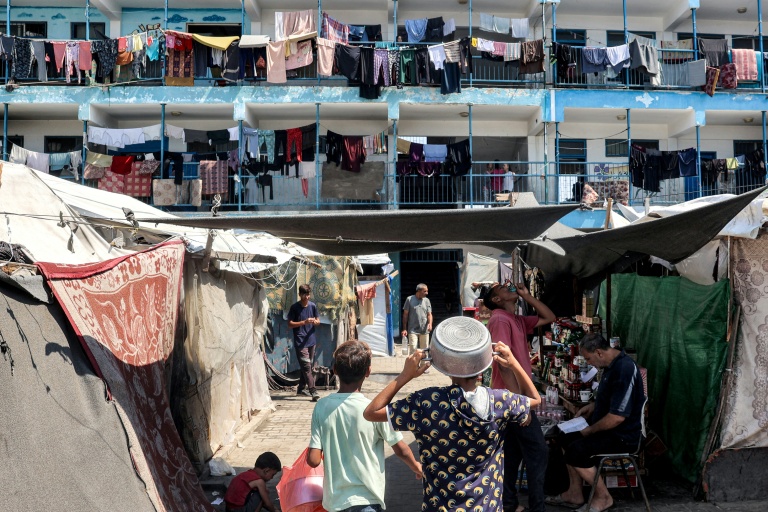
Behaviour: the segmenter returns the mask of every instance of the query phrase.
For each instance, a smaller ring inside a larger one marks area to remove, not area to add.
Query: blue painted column
[[[88,140],[87,136],[88,126],[88,121],[84,119],[83,123],[83,127],[82,148],[82,165],[83,171],[80,176],[80,181],[83,185],[85,181],[83,174],[84,174],[85,164],[87,157],[87,144]]]
[[[3,160],[8,161],[8,142],[7,138],[8,130],[8,105],[6,102],[4,105],[3,130]]]
[[[242,164],[245,152],[244,149],[243,124],[243,120],[238,120],[238,145],[239,163],[237,171],[238,181],[238,202],[238,211],[242,211],[242,201],[244,190],[242,176]]]
[[[393,38],[396,45],[397,45],[398,27],[397,19],[397,15],[398,5],[397,0],[393,0],[394,4],[393,10],[394,22],[394,38]],[[471,27],[470,30],[471,32]]]
[[[700,127],[697,122],[696,129],[696,149],[697,153],[696,158],[696,167],[698,183],[698,193],[695,197],[702,197],[702,181],[701,166],[700,133]]]
[[[468,7],[469,13],[468,11],[469,21],[469,32],[470,44],[471,46],[472,32],[472,0],[469,0]],[[469,82],[471,88],[473,84],[473,76],[474,64],[471,69],[469,77]]]
[[[164,86],[166,82],[165,78],[166,74],[167,59],[166,50],[161,48],[162,52],[162,83]],[[164,16],[163,29],[166,30],[168,29],[168,0],[164,0]]]
[[[162,103],[160,104],[161,110],[161,134],[160,143],[160,161],[161,177],[165,177],[163,174],[165,158],[165,131],[166,125],[165,121],[166,113],[166,104]],[[166,177],[171,178],[170,175]]]
[[[469,142],[470,156],[473,157],[473,137],[472,124],[473,116],[472,105],[470,102],[468,105],[469,138]],[[471,165],[470,170],[469,194],[470,196],[470,205],[474,205],[474,165]]]
[[[86,20],[86,33],[85,35],[86,41],[90,41],[90,0],[86,0],[85,16]]]
[[[556,203],[560,205],[560,166],[559,127],[559,122],[555,122],[555,156],[556,178],[556,185],[555,189],[556,193]]]
[[[630,109],[626,109],[626,121],[627,131],[628,153],[627,157],[628,159],[628,170],[631,163],[631,148],[632,144],[631,127],[631,113]],[[628,186],[629,194],[629,201],[630,207],[632,204],[633,193],[632,186],[632,180],[630,177]]]
[[[317,102],[316,104],[316,133],[315,156],[315,184],[316,206],[316,210],[320,210],[320,204],[321,170],[319,154],[320,130],[320,107],[321,103]]]
[[[627,15],[627,4],[626,0],[623,0],[623,24],[624,40],[624,44],[628,44],[628,38]],[[625,70],[625,84],[628,88],[630,81],[630,75],[629,70]],[[629,117],[628,122],[629,124]]]
[[[553,3],[551,6],[552,14],[552,28],[551,30],[552,48],[550,51],[550,56],[553,48],[554,50],[554,45],[557,41],[557,31],[556,12],[556,8],[557,4]],[[554,87],[557,83],[557,65],[555,64],[552,68],[552,83]],[[552,61],[552,59],[549,60]]]
[[[768,162],[767,156],[768,150],[767,146],[766,131],[766,111],[761,111],[762,123],[762,139],[763,157],[764,167],[767,160]]]
[[[397,166],[398,155],[397,146],[397,137],[398,133],[397,128],[397,120],[393,118],[393,142],[392,147],[394,148],[393,155],[392,163],[393,175],[393,201],[392,199],[394,209],[399,209],[398,197]]]
[[[692,7],[691,11],[692,27],[692,31],[694,54],[694,61],[699,59],[698,49],[697,30],[696,17],[696,13],[697,9]]]
[[[548,122],[544,121],[544,126],[544,179],[544,204],[549,204],[549,196],[548,196],[550,173],[549,173],[548,150]]]
[[[757,0],[758,18],[759,45],[759,50],[762,58],[764,59],[763,53],[764,51],[763,35],[762,20],[762,0]],[[764,94],[765,90],[765,69],[763,69],[760,78],[761,90]],[[765,68],[765,63],[763,59],[763,68]]]
[[[6,0],[6,30],[8,34],[11,34],[11,0]],[[9,79],[10,69],[10,63],[7,59],[5,62],[5,82],[7,83]]]
[[[241,0],[241,36],[245,34],[246,33],[245,28],[245,0]],[[242,131],[241,129],[241,133],[242,135]]]

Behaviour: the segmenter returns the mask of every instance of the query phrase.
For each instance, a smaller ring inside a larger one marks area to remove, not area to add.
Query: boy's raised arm
[[[424,357],[425,352],[417,350],[407,358],[402,371],[395,380],[389,383],[371,402],[366,408],[363,415],[366,420],[374,422],[383,422],[387,421],[387,407],[391,402],[395,395],[411,380],[423,374],[430,366],[429,361],[422,366],[419,366],[421,361]]]

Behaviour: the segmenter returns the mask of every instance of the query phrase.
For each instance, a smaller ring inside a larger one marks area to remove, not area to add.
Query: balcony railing
[[[743,173],[731,173],[718,179],[714,184],[702,186],[698,177],[661,180],[658,192],[649,192],[633,185],[626,164],[594,162],[560,165],[560,169],[572,172],[558,174],[556,162],[509,161],[496,163],[509,165],[509,172],[505,174],[490,174],[486,172],[487,163],[475,163],[471,171],[465,176],[440,175],[430,176],[415,175],[399,176],[392,172],[393,166],[389,163],[380,187],[367,200],[334,198],[323,195],[322,172],[316,177],[303,179],[290,175],[271,174],[271,186],[262,186],[258,178],[247,173],[229,175],[228,193],[220,196],[222,211],[283,211],[292,210],[460,208],[486,206],[502,206],[508,204],[507,193],[531,192],[540,204],[564,204],[580,202],[584,199],[593,207],[603,207],[610,197],[614,203],[636,206],[645,204],[646,199],[653,205],[670,205],[705,196],[725,193],[740,194],[763,186],[765,180],[755,179]],[[183,203],[159,208],[179,212],[210,211],[214,201],[214,197],[204,196],[200,206]],[[184,163],[184,180],[197,179],[197,163]],[[610,169],[607,175],[588,171],[596,167]],[[83,185],[97,187],[97,181],[85,181]],[[62,179],[74,179],[71,175],[63,174]],[[153,204],[152,198],[143,198],[149,204]]]

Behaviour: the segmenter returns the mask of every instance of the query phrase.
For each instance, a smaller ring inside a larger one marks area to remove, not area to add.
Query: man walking
[[[315,334],[315,326],[320,324],[320,320],[316,305],[310,301],[311,289],[309,285],[304,284],[299,287],[300,300],[291,306],[288,315],[288,326],[293,329],[294,347],[301,369],[300,378],[297,394],[311,397],[312,401],[317,401],[320,397],[316,390],[314,377],[312,371],[316,343]]]
[[[428,288],[426,284],[421,283],[417,285],[415,294],[408,297],[405,302],[403,309],[402,325],[403,327],[401,334],[403,338],[403,342],[408,342],[409,346],[409,354],[414,352],[416,348],[423,350],[427,348],[429,343],[429,333],[431,332],[433,323],[432,310],[430,301],[427,297],[428,293]]]
[[[527,335],[532,333],[536,327],[548,324],[555,320],[555,315],[547,306],[532,296],[522,283],[515,285],[508,283],[501,285],[496,283],[483,296],[483,303],[491,312],[491,317],[487,325],[493,342],[502,342],[508,346],[529,377],[532,373]],[[516,486],[518,470],[521,461],[525,460],[529,494],[529,511],[534,512],[545,512],[544,480],[547,462],[548,450],[540,424],[534,411],[531,411],[531,421],[525,426],[518,424],[512,424],[506,433],[505,446],[505,477],[503,495],[504,512],[519,512],[524,509],[519,504]],[[523,316],[516,314],[517,304],[519,297],[536,309],[537,316]],[[495,389],[507,389],[500,373],[498,365],[494,361],[491,386]],[[520,394],[520,388],[511,390]]]

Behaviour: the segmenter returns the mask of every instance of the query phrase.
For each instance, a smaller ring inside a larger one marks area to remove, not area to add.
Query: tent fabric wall
[[[721,448],[741,448],[768,447],[768,232],[762,229],[757,239],[732,239],[731,256],[733,273],[735,302],[741,306],[739,333],[734,353],[733,380],[727,399],[721,437]]]
[[[667,456],[677,473],[693,482],[699,476],[701,455],[717,405],[727,350],[726,336],[729,296],[729,281],[725,280],[709,286],[698,285],[681,277],[642,277],[632,274],[612,275],[612,293],[611,308],[612,336],[619,336],[623,346],[637,350],[639,364],[647,369],[651,427],[657,432],[668,448]],[[605,318],[605,289],[601,293],[601,315]]]
[[[133,463],[146,486],[146,492],[158,512],[175,510],[206,511],[213,510],[201,488],[172,419],[166,388],[165,364],[172,351],[179,303],[184,246],[179,240],[162,244],[135,254],[100,263],[76,266],[51,263],[37,263],[84,347],[97,373],[105,382],[125,427]]]
[[[471,282],[498,281],[499,277],[499,261],[495,258],[491,258],[473,253],[467,253],[461,272],[461,301],[463,307],[473,307],[478,294],[471,289]]]
[[[44,510],[50,512],[69,512],[73,510],[107,510],[115,512],[155,512],[143,483],[134,469],[124,427],[113,402],[107,400],[102,380],[95,374],[93,368],[58,304],[42,304],[16,289],[0,283],[0,344],[9,351],[0,360],[0,431],[4,440],[0,468],[2,506],[3,510]]]
[[[231,441],[236,430],[248,417],[253,410],[272,408],[264,364],[262,343],[266,325],[267,304],[263,288],[240,274],[231,272],[213,273],[202,271],[202,260],[189,258],[185,264],[184,281],[187,336],[184,344],[187,375],[186,389],[184,393],[183,414],[185,418],[183,437],[194,462],[201,463],[209,459],[217,449]]]
[[[393,339],[391,329],[391,312],[387,313],[389,300],[390,300],[387,286],[382,282],[377,288],[377,294],[375,298],[369,300],[373,300],[374,316],[374,323],[369,325],[357,325],[357,339],[368,343],[372,351],[376,355],[390,356],[394,355]],[[377,281],[361,281],[359,285],[364,286]],[[390,320],[386,319],[389,315]]]

